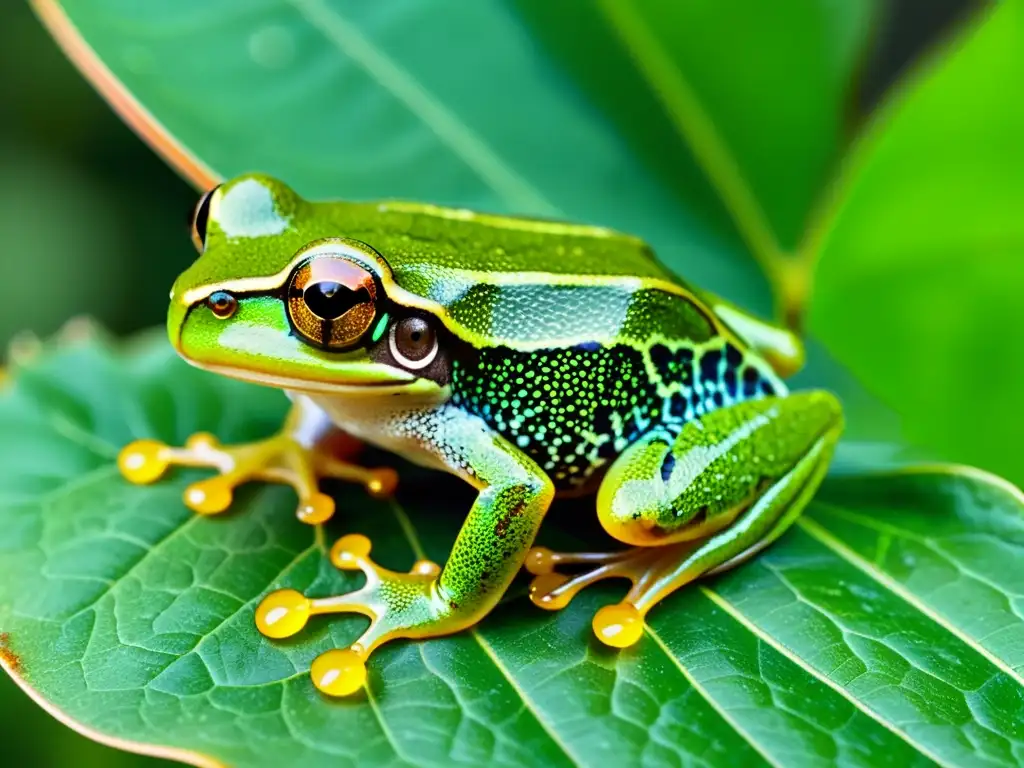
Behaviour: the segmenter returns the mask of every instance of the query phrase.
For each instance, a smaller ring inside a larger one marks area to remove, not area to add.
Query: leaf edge
[[[28,0],[31,8],[44,27],[70,62],[111,108],[142,140],[182,178],[198,190],[204,191],[212,188],[222,181],[221,176],[198,158],[194,152],[175,138],[165,126],[131,94],[87,42],[60,4],[59,0]]]
[[[112,736],[91,728],[73,718],[46,698],[29,683],[6,654],[0,657],[0,667],[18,687],[23,692],[49,715],[65,726],[96,743],[115,749],[144,756],[173,761],[201,768],[227,768],[227,764],[221,762],[205,754],[196,751],[130,740]]]

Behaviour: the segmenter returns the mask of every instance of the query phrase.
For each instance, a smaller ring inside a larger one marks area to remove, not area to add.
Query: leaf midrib
[[[723,596],[704,585],[699,585],[700,591],[747,630],[809,674],[837,692],[853,706],[908,744],[911,748],[940,765],[953,767],[941,760],[909,734],[884,718],[847,690],[813,667],[759,627]],[[667,656],[683,678],[709,705],[735,733],[772,766],[779,765],[749,733],[723,712],[706,689],[694,682],[681,663],[664,644],[657,632],[645,622],[645,631]],[[468,631],[488,654],[495,666],[520,697],[524,705],[538,723],[576,764],[581,764],[561,741],[553,736],[553,730],[549,728],[535,706],[510,673],[495,657],[491,649],[486,648],[477,628],[473,627]],[[420,542],[414,523],[395,500],[390,506],[411,549],[418,559],[426,559],[427,555]],[[836,552],[837,556],[848,561],[842,552]]]

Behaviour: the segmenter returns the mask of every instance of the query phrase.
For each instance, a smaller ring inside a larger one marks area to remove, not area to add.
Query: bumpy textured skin
[[[454,361],[452,381],[452,403],[479,417],[536,461],[562,491],[580,488],[619,454],[647,433],[674,436],[686,425],[721,407],[774,393],[783,387],[731,344],[718,337],[696,344],[689,340],[646,339],[646,344],[587,345],[522,352],[503,347],[488,348]]]
[[[631,445],[611,469],[598,500],[598,513],[605,528],[619,539],[640,546],[661,546],[687,537],[683,528],[699,525],[716,526],[716,520],[729,521],[786,476],[841,420],[841,409],[835,398],[826,392],[798,392],[785,397],[766,397],[714,410],[687,424],[675,435],[655,429]]]
[[[781,533],[805,504],[824,472],[842,424],[838,403],[827,393],[789,395],[777,372],[797,368],[802,353],[795,339],[680,281],[659,264],[641,240],[600,228],[486,215],[409,203],[309,203],[277,180],[253,174],[224,184],[211,198],[205,252],[175,283],[167,329],[179,351],[197,365],[293,391],[321,410],[341,429],[413,459],[458,474],[480,490],[446,565],[398,574],[372,564],[365,541],[344,539],[332,556],[339,567],[359,567],[368,574],[368,585],[354,595],[312,600],[293,594],[272,594],[256,614],[260,629],[273,638],[293,634],[315,613],[356,612],[371,616],[371,627],[346,653],[313,666],[332,680],[387,639],[449,633],[475,622],[493,607],[522,565],[555,491],[591,491],[599,485],[599,518],[611,534],[629,543],[663,547],[658,556],[629,555],[615,573],[655,587],[631,596],[627,619],[688,580],[743,557]],[[337,353],[308,345],[291,330],[285,306],[286,283],[311,243],[342,237],[373,272],[383,294],[374,323],[389,323],[404,312],[431,316],[442,326],[446,372],[433,378],[387,365],[385,333],[357,348]],[[239,299],[231,320],[217,319],[203,301],[221,289]],[[565,579],[541,564],[538,593],[555,593]],[[678,543],[699,538],[700,545],[677,550]],[[615,624],[594,620],[598,634]]]

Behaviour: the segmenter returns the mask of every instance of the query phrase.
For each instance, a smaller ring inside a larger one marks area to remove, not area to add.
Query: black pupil
[[[433,343],[433,336],[429,324],[421,318],[414,317],[403,320],[398,329],[397,340],[400,351],[406,356],[414,360],[421,359],[430,353]]]
[[[359,304],[369,301],[368,291],[364,288],[354,291],[338,283],[330,281],[325,281],[309,285],[303,292],[303,298],[310,311],[317,316],[325,320],[332,320],[340,317],[353,307]]]

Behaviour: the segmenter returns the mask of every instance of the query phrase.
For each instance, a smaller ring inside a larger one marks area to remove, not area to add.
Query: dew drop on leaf
[[[281,69],[287,67],[294,59],[295,47],[292,34],[282,26],[272,25],[258,30],[250,35],[248,42],[249,55],[255,63],[268,69]]]

